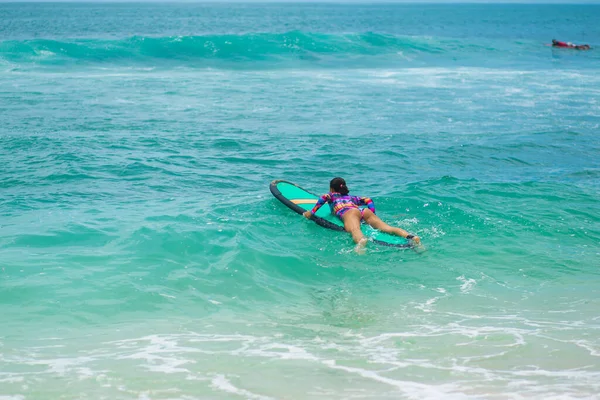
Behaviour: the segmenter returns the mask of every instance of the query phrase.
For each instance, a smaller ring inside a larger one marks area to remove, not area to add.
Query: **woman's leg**
[[[351,234],[353,239],[355,243],[360,244],[363,242],[367,242],[361,230],[361,214],[360,210],[356,209],[350,209],[345,212],[342,216],[342,221],[344,222],[344,226],[345,230]]]
[[[409,235],[409,232],[397,227],[393,227],[385,223],[371,211],[366,208],[363,212],[363,217],[366,223],[367,223],[374,228],[387,233],[399,236],[404,238]],[[416,235],[414,239],[419,239]]]

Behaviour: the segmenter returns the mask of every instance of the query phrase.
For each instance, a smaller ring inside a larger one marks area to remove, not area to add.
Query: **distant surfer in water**
[[[553,39],[552,42],[552,47],[569,48],[580,50],[589,50],[590,46],[586,44],[584,45],[578,45],[568,42],[556,41],[558,40]]]
[[[348,188],[344,179],[337,177],[330,181],[330,192],[321,196],[312,210],[302,213],[306,218],[310,219],[319,208],[326,203],[330,204],[334,214],[343,221],[345,230],[351,234],[354,241],[357,245],[357,250],[360,251],[366,246],[367,240],[364,236],[361,230],[361,221],[363,220],[372,227],[381,231],[411,240],[416,244],[420,244],[420,238],[400,228],[390,226],[383,222],[380,218],[375,215],[375,209],[373,201],[367,197],[350,196]],[[358,206],[366,206],[367,208],[361,210]]]

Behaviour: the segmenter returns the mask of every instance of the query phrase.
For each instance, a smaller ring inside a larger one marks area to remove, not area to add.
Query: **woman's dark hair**
[[[344,179],[339,177],[336,177],[330,181],[330,188],[331,188],[336,192],[338,192],[343,195],[347,195],[349,192],[349,190]]]

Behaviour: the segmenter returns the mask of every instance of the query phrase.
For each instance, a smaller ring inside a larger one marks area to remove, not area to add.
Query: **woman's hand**
[[[309,209],[307,212],[306,210],[303,214],[304,217],[308,219],[310,219],[312,217],[312,213]]]
[[[420,245],[420,239],[417,235],[413,236],[410,240],[412,240],[416,245]]]

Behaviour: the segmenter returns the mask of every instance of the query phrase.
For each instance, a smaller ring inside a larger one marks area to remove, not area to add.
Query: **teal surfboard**
[[[318,196],[304,189],[293,183],[283,180],[276,180],[270,183],[270,191],[275,197],[288,207],[299,214],[312,209],[318,200]],[[406,239],[379,231],[372,228],[366,224],[362,224],[362,229],[365,236],[374,242],[381,245],[403,248],[410,248],[414,246],[406,241]],[[343,222],[331,212],[330,206],[324,205],[313,215],[312,219],[319,225],[326,228],[340,231],[344,231]]]

